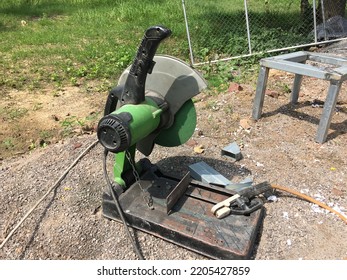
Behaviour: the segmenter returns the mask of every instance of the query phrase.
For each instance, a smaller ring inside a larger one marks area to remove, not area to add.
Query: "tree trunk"
[[[310,5],[308,0],[301,0],[301,14],[303,17],[307,15],[308,13],[312,13],[311,9],[312,9],[311,5]]]
[[[312,27],[313,17],[313,8],[309,2],[308,0],[301,0],[300,11],[301,9],[301,17],[304,30],[305,29],[310,28]]]

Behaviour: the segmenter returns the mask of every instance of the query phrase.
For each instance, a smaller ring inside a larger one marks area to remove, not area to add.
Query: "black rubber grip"
[[[145,84],[148,72],[150,74],[153,68],[154,64],[153,58],[161,41],[170,36],[172,31],[162,26],[153,26],[148,28],[145,33],[141,43],[138,49],[136,56],[130,69],[130,71],[124,86],[121,101],[122,104],[139,104],[145,100]]]

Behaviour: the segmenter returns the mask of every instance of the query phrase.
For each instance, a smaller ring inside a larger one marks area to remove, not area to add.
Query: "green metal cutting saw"
[[[127,172],[134,172],[126,156],[129,153],[132,160],[136,149],[148,157],[151,153],[155,144],[168,147],[178,146],[186,142],[193,134],[196,124],[196,113],[192,99],[207,86],[205,81],[199,73],[177,58],[166,56],[154,56],[161,41],[171,35],[170,30],[160,26],[154,26],[147,30],[139,48],[133,64],[123,72],[116,87],[110,92],[105,108],[104,116],[100,121],[98,127],[98,138],[100,142],[107,150],[116,154],[115,181],[125,188],[129,185],[127,179]]]
[[[190,178],[189,173],[181,179],[164,173],[155,165],[145,158],[135,162],[136,151],[148,157],[156,144],[167,147],[175,147],[183,144],[193,135],[196,125],[196,112],[192,98],[206,88],[207,84],[201,74],[184,62],[174,57],[155,54],[162,41],[171,35],[171,31],[163,26],[152,26],[146,30],[133,62],[122,74],[116,87],[110,91],[105,106],[104,117],[99,121],[97,133],[100,144],[105,148],[104,170],[107,175],[106,155],[110,152],[115,154],[112,180],[106,175],[109,187],[103,194],[103,215],[110,219],[120,221],[123,215],[129,225],[212,258],[240,259],[249,257],[250,246],[254,241],[255,232],[262,214],[258,211],[247,217],[227,217],[222,220],[216,219],[210,211],[212,205],[233,195],[230,191],[197,182]],[[230,235],[230,223],[234,224],[234,230],[246,231],[247,235],[239,237],[235,242],[235,233]]]

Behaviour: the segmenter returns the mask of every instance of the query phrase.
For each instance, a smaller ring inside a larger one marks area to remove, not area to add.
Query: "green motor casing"
[[[163,110],[154,101],[146,97],[145,101],[139,104],[126,104],[110,114],[105,116],[99,121],[97,134],[100,144],[110,151],[116,153],[125,151],[132,146],[158,128],[160,121],[160,117]]]

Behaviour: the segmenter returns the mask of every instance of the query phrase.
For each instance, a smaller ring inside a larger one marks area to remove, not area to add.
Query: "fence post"
[[[249,22],[248,11],[247,0],[244,0],[245,12],[246,22],[247,32],[248,46],[249,50],[249,54],[252,54],[251,42],[250,29]]]
[[[318,42],[317,37],[317,20],[316,15],[317,17],[316,12],[316,0],[313,0],[313,13],[314,29],[314,42],[316,43]]]
[[[191,41],[189,29],[187,17],[186,11],[185,2],[186,1],[182,0],[182,6],[184,15],[185,23],[186,30],[188,43],[191,65],[192,67],[194,64],[194,60],[193,53],[191,45]]]

